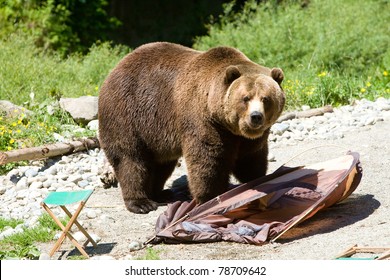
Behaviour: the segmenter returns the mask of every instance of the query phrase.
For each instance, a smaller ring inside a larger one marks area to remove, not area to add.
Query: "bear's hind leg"
[[[155,201],[151,200],[152,188],[152,167],[144,160],[136,160],[129,157],[123,157],[117,162],[119,163],[113,165],[117,177],[120,184],[124,201],[127,209],[131,212],[143,214],[156,210],[158,205]]]

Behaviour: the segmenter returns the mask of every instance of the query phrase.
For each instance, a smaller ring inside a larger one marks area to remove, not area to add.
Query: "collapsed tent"
[[[344,156],[331,160],[307,166],[295,167],[282,166],[273,173],[248,183],[240,185],[213,199],[201,205],[196,205],[195,201],[178,201],[169,205],[167,209],[158,219],[156,225],[156,236],[146,243],[183,243],[229,241],[261,245],[266,242],[275,240],[295,225],[311,217],[320,210],[326,208],[347,198],[356,188],[361,180],[362,174],[358,153],[350,152]]]

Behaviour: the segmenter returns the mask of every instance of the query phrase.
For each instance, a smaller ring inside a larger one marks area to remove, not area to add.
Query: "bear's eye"
[[[250,101],[250,97],[249,96],[245,96],[243,99],[243,100],[245,103]]]
[[[270,98],[268,97],[263,97],[262,100],[263,103],[267,103],[270,102]]]

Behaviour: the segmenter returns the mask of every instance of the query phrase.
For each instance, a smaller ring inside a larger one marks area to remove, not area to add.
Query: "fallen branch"
[[[326,113],[330,113],[333,112],[333,107],[329,105],[323,107],[312,109],[311,109],[304,111],[293,112],[287,113],[281,116],[276,122],[279,123],[284,121],[293,119],[298,118],[307,118],[315,116],[320,116]]]
[[[77,152],[82,151],[87,149],[91,149],[99,147],[99,143],[97,138],[89,138],[81,140],[71,141],[67,143],[61,143],[49,144],[37,147],[27,148],[15,150],[4,152],[0,152],[0,165],[6,164],[11,162],[15,162],[25,160],[34,160],[47,158]]]

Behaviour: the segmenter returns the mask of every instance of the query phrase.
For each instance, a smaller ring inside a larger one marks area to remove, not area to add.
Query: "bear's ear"
[[[283,71],[279,68],[273,68],[271,71],[271,77],[280,85],[282,82],[284,78],[284,76]]]
[[[241,76],[241,74],[239,70],[236,66],[232,65],[233,66],[229,66],[226,68],[225,77],[225,83],[229,85],[235,80]]]

